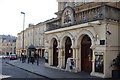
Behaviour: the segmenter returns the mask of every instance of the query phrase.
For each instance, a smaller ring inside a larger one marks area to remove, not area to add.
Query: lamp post
[[[24,52],[24,32],[25,20],[25,13],[23,12],[20,13],[23,14],[23,46],[22,44],[23,48],[22,52]]]

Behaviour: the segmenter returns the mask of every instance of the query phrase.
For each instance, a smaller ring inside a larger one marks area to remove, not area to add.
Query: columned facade
[[[120,46],[119,42],[120,42],[118,32],[120,28],[119,26],[120,24],[120,20],[119,16],[120,10],[120,4],[119,2],[109,3],[111,2],[106,3],[102,2],[94,3],[95,2],[83,3],[79,3],[77,4],[73,2],[58,2],[58,7],[57,18],[52,20],[51,21],[47,23],[47,26],[45,34],[46,43],[46,48],[45,48],[48,53],[49,57],[48,58],[48,62],[46,66],[59,69],[65,70],[66,68],[68,58],[72,58],[74,61],[74,67],[73,71],[76,72],[84,71],[90,73],[90,75],[104,78],[108,78],[112,76],[112,70],[113,70],[110,66],[112,61],[117,55],[120,51]]]
[[[94,31],[94,27],[88,24],[85,24],[83,27],[85,28],[80,28],[74,29],[76,27],[72,25],[73,29],[66,28],[67,29],[58,30],[50,31],[45,33],[47,38],[45,38],[49,41],[48,43],[49,47],[48,49],[49,59],[48,63],[49,67],[57,68],[58,69],[65,70],[66,66],[66,60],[69,58],[73,58],[75,63],[75,68],[74,72],[79,72],[81,71],[90,72],[90,75],[97,76],[104,78],[112,76],[111,75],[111,68],[109,68],[110,64],[110,61],[108,61],[108,56],[111,57],[108,50],[106,50],[106,43],[105,45],[101,45],[100,41],[103,39],[107,40],[106,39],[105,37],[104,39],[104,35],[99,34],[99,32]],[[96,53],[100,53],[101,56],[102,54],[101,61],[101,65],[102,63],[100,70],[96,68],[97,64],[96,59],[99,58]],[[54,51],[53,44],[55,40],[57,44],[55,47],[57,48],[57,56],[55,56]],[[104,29],[105,25],[103,21],[103,24],[99,25],[96,24],[98,23],[95,23],[97,28],[101,28],[100,27]],[[57,61],[57,66],[54,66],[54,61]],[[55,60],[54,60],[54,56],[59,59]],[[103,29],[103,34],[105,34],[105,32]],[[115,53],[117,51],[116,49]],[[80,26],[83,24],[79,25]],[[46,50],[47,52],[47,49]]]
[[[92,30],[88,30],[86,29],[82,30],[78,29],[79,30],[71,30],[71,32],[66,32],[68,31],[60,33],[56,34],[56,32],[54,36],[52,35],[50,36],[49,34],[48,38],[49,38],[48,40],[50,44],[49,45],[49,50],[48,48],[49,52],[49,65],[54,65],[54,61],[56,61],[53,57],[55,56],[54,52],[55,47],[54,49],[53,45],[55,41],[57,44],[57,46],[55,46],[57,49],[57,55],[56,57],[59,59],[57,60],[58,66],[56,66],[60,69],[65,69],[67,58],[74,58],[75,60],[75,72],[81,71],[81,46],[83,45],[81,45],[83,37],[85,36],[89,37],[91,44],[89,47],[91,50],[92,48],[90,47],[95,46],[95,41],[94,43],[95,39],[95,36],[92,34],[95,33],[90,31]],[[93,50],[92,52],[92,57],[93,55]],[[75,34],[70,34],[73,33]],[[91,67],[92,69],[92,66]]]

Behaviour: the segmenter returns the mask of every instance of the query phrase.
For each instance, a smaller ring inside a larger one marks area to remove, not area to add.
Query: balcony
[[[109,20],[113,21],[120,22],[120,14],[119,16],[120,12],[120,9],[119,8],[111,7],[113,6],[103,5],[105,6],[101,6],[94,8],[79,12],[80,13],[75,13],[75,16],[74,23],[72,24],[61,26],[61,19],[56,20],[49,23],[47,23],[47,31],[49,31],[61,28],[67,27],[71,27],[71,26],[80,24],[94,21],[101,20]]]

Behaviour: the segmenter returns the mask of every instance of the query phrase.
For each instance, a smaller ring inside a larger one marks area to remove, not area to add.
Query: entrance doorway
[[[65,66],[66,68],[66,63],[68,58],[73,56],[72,51],[72,47],[71,49],[72,43],[72,42],[70,38],[71,37],[67,37],[65,43]]]
[[[81,70],[87,72],[91,72],[92,70],[92,49],[90,49],[91,44],[91,40],[89,36],[87,35],[85,35],[82,40],[81,45]]]
[[[53,44],[53,66],[57,66],[58,64],[58,50],[57,45],[58,47],[57,41],[58,40],[54,39]]]

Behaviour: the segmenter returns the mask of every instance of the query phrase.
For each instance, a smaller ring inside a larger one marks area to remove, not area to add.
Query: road
[[[50,80],[48,79],[47,79],[44,77],[31,73],[18,68],[10,65],[5,62],[9,60],[2,60],[2,76],[3,78],[7,78],[7,80],[11,78],[22,78],[22,80],[24,79],[27,80],[24,78],[28,78],[31,79],[32,77],[32,80],[36,79],[40,78],[41,79]],[[34,78],[35,79],[33,79],[33,78]]]

